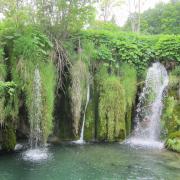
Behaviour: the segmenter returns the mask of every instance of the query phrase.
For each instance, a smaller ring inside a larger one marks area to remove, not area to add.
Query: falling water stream
[[[87,89],[86,102],[84,112],[83,118],[83,122],[81,130],[80,139],[76,141],[74,142],[78,144],[83,144],[84,142],[84,130],[86,117],[86,113],[89,101],[90,97],[90,86],[88,81]]]
[[[139,102],[137,106],[136,113],[135,122],[136,126],[132,136],[126,141],[132,145],[134,145],[145,146],[155,148],[162,148],[163,144],[160,140],[160,120],[162,112],[163,106],[163,99],[165,92],[166,88],[168,85],[168,75],[166,70],[164,66],[158,62],[155,62],[148,70],[146,78],[145,85],[141,94],[139,98]]]
[[[34,74],[33,88],[33,92],[31,104],[30,121],[30,135],[29,139],[30,149],[25,152],[24,155],[24,159],[26,160],[30,160],[34,161],[48,158],[47,149],[43,147],[43,137],[41,123],[42,125],[42,108],[41,85],[41,80],[40,73],[38,68],[36,68]]]
[[[41,88],[41,79],[39,70],[36,67],[34,75],[33,90],[33,95],[31,104],[31,108],[30,121],[30,140],[29,138],[31,148],[37,148],[42,142],[42,131],[41,127],[42,115],[42,105]]]

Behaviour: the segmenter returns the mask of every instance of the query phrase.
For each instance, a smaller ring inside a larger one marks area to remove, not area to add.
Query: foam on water
[[[44,160],[46,160],[51,157],[51,154],[49,153],[47,148],[38,148],[34,149],[30,149],[24,152],[23,154],[23,158],[25,161],[29,161],[38,162]]]
[[[148,139],[149,140],[144,139],[136,138],[131,137],[133,138],[129,138],[126,142],[126,143],[131,145],[132,147],[136,146],[137,147],[147,148],[156,149],[163,149],[164,147],[164,143],[160,141],[150,140]]]

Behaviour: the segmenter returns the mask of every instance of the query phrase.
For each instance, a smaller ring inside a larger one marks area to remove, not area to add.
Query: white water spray
[[[127,143],[130,143],[131,145],[135,145],[158,148],[162,148],[163,147],[163,143],[159,141],[160,133],[160,120],[162,112],[163,106],[163,98],[165,93],[164,93],[169,81],[167,72],[164,66],[158,62],[156,62],[148,70],[144,88],[139,98],[139,102],[137,106],[136,112],[137,114],[135,118],[135,120],[136,126],[132,137],[127,140]]]
[[[80,139],[76,141],[74,142],[78,144],[83,144],[84,142],[84,130],[86,117],[86,113],[89,101],[90,97],[90,85],[88,81],[87,87],[87,91],[86,102],[84,112],[83,118],[83,122],[81,130]]]

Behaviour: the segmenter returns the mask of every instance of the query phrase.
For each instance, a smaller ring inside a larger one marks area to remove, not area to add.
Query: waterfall
[[[23,153],[23,158],[24,160],[33,161],[39,161],[47,159],[49,157],[49,153],[47,152],[47,148],[44,147],[43,141],[43,137],[41,125],[42,121],[42,106],[43,108],[42,101],[41,91],[42,89],[41,84],[41,80],[40,73],[38,68],[36,68],[34,74],[34,80],[32,85],[33,87],[31,103],[30,116],[30,136],[29,141],[30,145],[30,149]]]
[[[84,110],[83,121],[82,127],[81,130],[80,139],[76,141],[74,142],[78,144],[83,144],[84,142],[84,130],[86,117],[86,113],[89,101],[90,97],[90,85],[88,81],[87,85],[87,89],[86,102]]]
[[[159,141],[160,133],[160,120],[162,112],[163,106],[163,99],[165,92],[165,90],[168,85],[169,80],[167,72],[164,66],[158,62],[155,62],[148,70],[146,78],[145,85],[141,94],[140,93],[139,102],[136,109],[135,125],[135,129],[133,133],[133,136],[127,140],[127,142],[133,145],[147,146],[152,147],[157,147],[161,148],[163,147],[163,143]]]
[[[42,140],[42,131],[41,127],[42,117],[42,105],[41,88],[41,80],[40,73],[38,68],[36,68],[35,71],[34,75],[33,88],[33,92],[31,105],[30,120],[30,140],[29,138],[31,148],[36,148],[40,145],[41,145],[43,141]]]

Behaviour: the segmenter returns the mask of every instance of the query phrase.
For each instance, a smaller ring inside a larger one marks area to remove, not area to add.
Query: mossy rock
[[[11,127],[6,127],[3,131],[3,136],[2,149],[5,151],[10,152],[8,151],[13,151],[15,147],[16,143],[16,137],[15,130]]]

